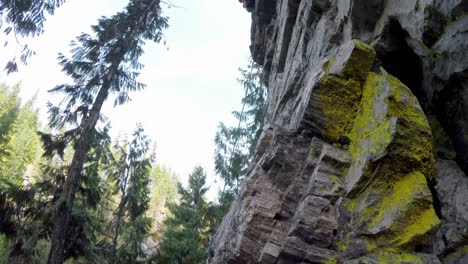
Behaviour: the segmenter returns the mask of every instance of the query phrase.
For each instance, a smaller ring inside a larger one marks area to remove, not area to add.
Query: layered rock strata
[[[211,263],[465,263],[468,259],[468,121],[468,58],[465,54],[468,43],[468,19],[464,15],[468,8],[466,1],[328,0],[257,0],[252,19],[252,57],[263,66],[269,93],[266,123],[253,161],[242,185],[241,191],[212,240],[209,252]]]

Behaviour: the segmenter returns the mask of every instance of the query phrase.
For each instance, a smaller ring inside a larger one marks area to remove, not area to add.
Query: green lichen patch
[[[333,57],[327,61],[326,62],[323,67],[323,71],[327,74],[328,74],[331,66],[336,60],[336,59],[337,58]]]
[[[337,262],[338,261],[334,258],[330,259],[329,259],[321,263],[326,264],[336,264]]]
[[[382,97],[386,93],[385,88],[385,77],[372,72],[370,72],[363,88],[362,97],[358,115],[356,117],[353,123],[353,127],[349,135],[351,142],[349,149],[352,159],[359,160],[364,156],[377,155],[383,151],[390,142],[392,138],[391,124],[390,119],[384,119],[385,115],[378,115],[375,110],[377,108],[383,108],[384,112],[386,107]]]
[[[348,176],[348,183],[352,178],[354,185],[349,190],[348,198],[340,205],[349,218],[340,233],[341,243],[339,249],[344,252],[353,247],[353,241],[364,239],[368,252],[378,252],[383,249],[392,250],[392,254],[379,253],[382,258],[378,263],[398,263],[406,261],[410,263],[418,263],[419,256],[403,252],[409,252],[417,245],[422,245],[431,239],[440,222],[433,208],[432,198],[427,182],[432,179],[434,168],[431,128],[415,96],[397,79],[381,69],[380,73],[370,72],[364,85],[358,113],[348,136],[350,140],[349,149],[355,169]],[[350,175],[354,172],[362,175]]]
[[[433,210],[432,206],[421,212],[416,211],[412,212],[406,223],[407,227],[402,230],[397,231],[402,231],[393,241],[396,245],[401,247],[413,245],[418,244],[427,244],[434,234],[434,232],[438,227],[440,225],[440,221],[435,213],[434,208]]]
[[[434,160],[431,128],[427,119],[415,96],[411,93],[409,89],[405,86],[395,77],[389,75],[388,80],[392,88],[389,96],[387,100],[388,106],[388,116],[398,117],[395,139],[389,147],[388,150],[394,158],[395,162],[398,162],[401,168],[406,168],[410,171],[416,168],[422,172],[426,178],[432,180],[434,173]]]
[[[378,227],[384,219],[393,219],[398,220],[398,215],[403,208],[406,212],[410,207],[412,202],[416,200],[420,194],[424,194],[428,195],[427,183],[423,175],[419,172],[414,172],[403,177],[395,183],[391,182],[392,186],[386,190],[381,190],[387,193],[385,193],[382,198],[379,205],[375,206],[378,213],[372,220],[368,227],[371,229],[379,228]],[[380,185],[377,189],[381,188]]]
[[[323,65],[323,70],[327,75],[320,80],[319,85],[315,88],[313,92],[318,99],[323,116],[324,136],[327,141],[333,144],[338,144],[346,147],[349,143],[348,135],[352,127],[354,118],[355,118],[359,104],[361,100],[362,86],[367,77],[367,75],[375,61],[376,54],[373,48],[366,44],[357,40],[354,40],[351,53],[340,72],[329,74],[331,68],[337,60],[333,57]]]
[[[377,264],[375,263],[382,264],[423,264],[426,262],[423,256],[423,254],[419,254],[400,252],[390,249],[380,249],[372,254],[356,259],[345,262],[351,264]]]
[[[357,109],[361,94],[361,88],[358,82],[351,79],[345,80],[335,76],[330,76],[322,79],[319,86],[315,89],[320,102],[320,106],[324,120],[324,135],[329,142],[340,142],[345,144],[349,141],[346,136],[348,131],[351,129],[352,123],[357,111]]]
[[[401,264],[399,263],[423,264],[423,259],[419,256],[415,254],[406,253],[398,252],[394,252],[386,250],[382,250],[378,255],[378,263],[381,264]]]
[[[385,72],[388,81],[391,86],[390,94],[387,100],[389,104],[388,115],[398,117],[406,120],[411,121],[412,125],[416,125],[420,129],[430,132],[430,127],[427,119],[415,96],[411,93],[410,89],[395,77]]]
[[[358,40],[354,40],[354,49],[346,65],[343,70],[343,74],[344,78],[353,79],[361,83],[362,83],[366,80],[368,72],[370,71],[374,63],[376,56],[376,52],[372,47],[365,43]]]

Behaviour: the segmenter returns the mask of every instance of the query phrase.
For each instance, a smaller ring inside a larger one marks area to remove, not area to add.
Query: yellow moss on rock
[[[323,67],[326,76],[321,79],[319,84],[314,91],[318,96],[320,107],[322,111],[324,123],[324,137],[331,143],[337,143],[348,146],[349,142],[348,135],[352,127],[353,121],[357,113],[358,107],[361,100],[362,85],[375,60],[376,55],[374,49],[368,45],[355,39],[353,50],[349,58],[341,72],[334,74],[329,74],[330,69],[336,61],[336,58],[331,58]]]
[[[390,128],[390,120],[376,117],[375,114],[376,103],[376,98],[384,93],[384,77],[375,73],[370,72],[363,88],[362,97],[359,112],[354,121],[353,127],[349,135],[351,142],[349,149],[351,155],[353,159],[358,160],[364,155],[376,155],[380,152],[384,151],[387,146],[390,142],[392,138],[392,132]]]
[[[391,148],[392,154],[400,160],[404,164],[408,164],[412,167],[421,167],[420,171],[424,174],[427,179],[433,179],[434,173],[434,164],[435,162],[433,154],[432,132],[427,119],[416,98],[407,87],[402,84],[398,79],[388,74],[388,79],[392,89],[387,101],[389,106],[388,111],[388,115],[398,117],[399,121],[396,129],[398,134],[397,139]]]
[[[379,263],[422,263],[421,257],[416,254],[409,254],[415,246],[427,242],[432,236],[440,221],[434,211],[431,194],[427,184],[427,179],[432,179],[434,168],[431,128],[416,98],[406,86],[382,69],[378,72],[370,72],[375,59],[375,52],[370,46],[355,40],[352,53],[344,66],[336,63],[344,63],[332,58],[325,64],[323,69],[326,75],[314,89],[314,102],[318,102],[323,116],[323,137],[331,144],[340,144],[344,148],[348,148],[352,159],[347,179],[343,179],[349,192],[340,206],[346,211],[346,224],[342,225],[337,246],[340,251],[345,252],[357,246],[367,245],[367,251],[378,257]],[[334,181],[343,180],[333,175],[329,177]]]
[[[331,66],[336,60],[336,58],[334,57],[325,62],[324,66],[323,67],[324,72],[327,74],[328,74]]]
[[[350,78],[358,81],[362,83],[366,80],[367,74],[371,69],[374,63],[376,55],[375,51],[372,47],[365,43],[358,40],[354,40],[354,44],[355,46],[353,51],[346,65],[343,70],[343,74],[346,78]]]
[[[396,183],[391,182],[388,190],[382,189],[382,201],[376,206],[375,206],[378,213],[372,220],[369,225],[370,230],[380,224],[386,214],[395,214],[399,212],[396,212],[403,209],[410,210],[411,204],[423,194],[428,192],[427,183],[425,177],[420,172],[416,171],[403,177]],[[426,198],[430,194],[426,194]],[[387,186],[380,186],[385,188]]]
[[[432,197],[426,179],[431,179],[434,166],[430,126],[415,96],[397,79],[381,69],[380,73],[369,73],[363,88],[361,101],[357,115],[353,122],[353,126],[348,135],[350,142],[349,150],[355,166],[362,166],[362,174],[355,184],[358,191],[343,201],[341,206],[350,213],[349,228],[340,236],[347,241],[341,241],[341,251],[346,251],[353,238],[345,232],[355,232],[354,228],[359,228],[359,232],[368,233],[372,238],[359,237],[367,244],[368,252],[378,252],[383,249],[390,250],[394,253],[380,253],[379,263],[422,263],[420,256],[404,253],[415,245],[427,242],[441,222],[433,210]]]
[[[333,258],[334,259],[329,259],[321,263],[326,264],[336,264],[337,262],[337,260]]]
[[[431,207],[418,214],[417,210],[409,219],[407,229],[402,230],[401,234],[394,239],[394,243],[400,246],[404,246],[408,244],[417,243],[422,244],[428,240],[427,236],[434,230],[440,225],[440,221],[435,213],[434,209]]]
[[[398,252],[394,252],[387,250],[382,250],[378,255],[378,263],[381,264],[395,264],[406,263],[419,264],[423,264],[423,259],[419,256],[415,254],[404,253]]]
[[[320,105],[325,122],[324,127],[324,134],[329,142],[347,141],[343,137],[347,136],[347,131],[351,130],[352,123],[357,111],[358,104],[361,94],[361,88],[358,82],[354,80],[345,80],[335,76],[329,76],[322,79],[320,84],[316,92],[318,94],[320,101]]]

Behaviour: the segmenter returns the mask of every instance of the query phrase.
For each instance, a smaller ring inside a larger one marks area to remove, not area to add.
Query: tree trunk
[[[117,252],[117,246],[119,231],[121,223],[122,216],[127,198],[126,196],[124,197],[122,197],[122,199],[119,205],[119,209],[117,213],[116,221],[113,238],[112,245],[112,251],[111,262],[109,263],[115,263],[116,256]]]
[[[61,201],[57,206],[54,217],[54,226],[51,241],[51,245],[47,264],[62,264],[64,260],[65,243],[68,225],[74,202],[75,195],[80,183],[81,175],[86,155],[89,149],[91,140],[93,136],[94,131],[103,103],[107,99],[111,85],[120,64],[124,59],[127,54],[129,42],[137,40],[137,35],[143,33],[138,31],[145,29],[138,27],[148,19],[150,10],[159,6],[160,1],[153,1],[150,6],[147,6],[139,20],[134,22],[130,27],[131,31],[124,37],[123,41],[124,45],[115,57],[110,66],[109,71],[103,79],[103,83],[94,102],[88,117],[82,120],[81,125],[81,135],[75,146],[75,151],[62,194]]]
[[[48,264],[62,264],[64,260],[66,233],[74,202],[75,195],[81,179],[81,175],[86,155],[89,149],[92,137],[94,136],[94,131],[102,106],[108,95],[111,81],[117,71],[120,60],[112,66],[99,91],[88,117],[82,120],[81,126],[82,128],[80,137],[76,143],[75,150],[72,161],[61,197],[59,200],[54,217],[54,226],[51,241],[51,246],[48,258]]]
[[[120,201],[116,217],[116,222],[115,226],[113,239],[112,244],[113,248],[112,249],[111,263],[115,263],[115,260],[117,252],[117,246],[119,230],[121,223],[122,216],[124,212],[125,206],[127,202],[127,191],[126,193],[129,177],[130,167],[127,165],[124,172],[123,184],[121,201]],[[128,157],[127,153],[125,159],[127,163]]]

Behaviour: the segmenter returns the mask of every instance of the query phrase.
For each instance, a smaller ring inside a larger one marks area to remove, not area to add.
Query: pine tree
[[[169,212],[168,209],[168,205],[174,203],[177,198],[177,185],[179,181],[177,175],[170,169],[164,166],[156,165],[153,170],[152,175],[152,189],[150,207],[149,211],[152,218],[154,219],[152,231],[158,236],[162,235],[163,220],[166,218]]]
[[[70,142],[70,138],[76,138],[75,150],[61,198],[56,207],[53,233],[51,239],[51,248],[48,263],[59,264],[63,262],[67,228],[74,203],[75,194],[79,185],[84,162],[97,123],[102,116],[100,115],[103,104],[110,94],[116,94],[115,104],[123,104],[129,100],[129,92],[143,89],[144,85],[137,81],[138,72],[143,66],[137,61],[143,53],[144,40],[159,42],[162,37],[162,30],[167,27],[167,19],[161,16],[160,0],[131,0],[125,10],[111,17],[100,19],[97,25],[92,27],[94,34],[81,34],[76,41],[72,43],[72,57],[68,58],[63,55],[59,56],[63,71],[75,80],[73,85],[59,85],[51,91],[65,93],[65,109],[61,111],[59,107],[51,106],[50,110],[51,116],[50,123],[52,127],[63,128],[65,124],[77,126],[59,137],[63,143],[54,143],[51,136],[44,137],[48,149],[46,152],[50,154],[55,147],[58,151],[65,145]]]
[[[15,34],[19,34],[23,36],[36,36],[44,32],[44,24],[47,14],[53,14],[55,9],[61,6],[66,0],[47,0],[25,1],[4,0],[0,6],[0,17],[7,27],[4,29],[4,33],[8,34],[13,31]]]
[[[159,263],[176,264],[191,264],[206,263],[206,248],[208,244],[210,222],[207,218],[207,204],[204,196],[208,189],[205,185],[206,183],[206,174],[202,167],[196,167],[189,176],[189,182],[187,190],[179,184],[178,191],[181,198],[179,204],[174,204],[170,206],[170,216],[163,222],[166,228],[162,240],[160,250]]]
[[[110,164],[110,168],[114,168],[109,176],[115,179],[118,191],[120,195],[120,200],[115,213],[114,229],[112,239],[112,254],[110,263],[137,263],[139,259],[144,259],[145,255],[141,247],[142,242],[148,235],[151,224],[151,219],[145,216],[149,208],[150,198],[150,181],[151,165],[153,161],[153,155],[148,156],[147,153],[149,149],[149,141],[143,133],[142,127],[137,127],[134,132],[132,141],[118,148],[116,155],[115,164]],[[125,242],[118,247],[118,237],[123,234]]]
[[[8,136],[10,132],[11,126],[16,118],[19,112],[20,107],[19,90],[19,86],[13,87],[13,88],[0,84],[0,156],[3,157],[6,155],[5,151],[7,147],[5,146],[8,144],[9,140]]]
[[[64,184],[69,165],[68,149],[63,159],[57,156],[51,159],[44,159],[35,182],[27,185],[10,184],[6,192],[9,206],[14,208],[13,222],[14,232],[11,237],[14,242],[14,246],[10,254],[13,261],[20,263],[24,260],[28,263],[44,263],[47,259],[48,244],[47,240],[50,236],[53,225],[53,213],[54,205],[60,197]],[[103,224],[104,219],[96,213],[103,197],[103,189],[104,185],[100,174],[103,164],[108,164],[107,154],[110,140],[106,129],[97,133],[93,137],[90,150],[87,154],[79,189],[77,193],[76,206],[72,213],[66,238],[65,256],[76,258],[83,256],[90,260],[98,256],[105,256],[107,247],[103,246],[98,237],[106,232],[103,227],[109,224]]]
[[[9,141],[6,146],[4,160],[0,161],[0,176],[4,178],[7,177],[11,181],[20,186],[25,179],[31,175],[25,175],[27,167],[33,163],[39,150],[39,138],[37,134],[38,126],[38,116],[37,112],[34,108],[34,100],[31,100],[21,107],[16,118],[13,123],[7,136]]]
[[[253,157],[254,152],[262,127],[266,109],[266,88],[261,80],[262,68],[251,59],[246,70],[238,69],[243,77],[237,81],[243,86],[245,94],[241,102],[242,106],[241,111],[234,111],[232,115],[237,119],[238,123],[236,127],[229,127],[222,123],[219,126],[215,139],[215,171],[225,183],[227,188],[232,190],[237,193],[240,181],[245,173],[249,163]],[[220,197],[224,199],[224,193]]]
[[[19,86],[11,87],[0,85],[0,205],[0,233],[6,234],[8,238],[14,237],[18,231],[19,226],[17,220],[23,212],[19,202],[29,202],[33,193],[28,189],[28,186],[24,184],[26,168],[31,165],[38,151],[38,137],[36,133],[38,128],[37,119],[37,113],[34,108],[34,99],[21,106],[18,94],[20,89]]]

